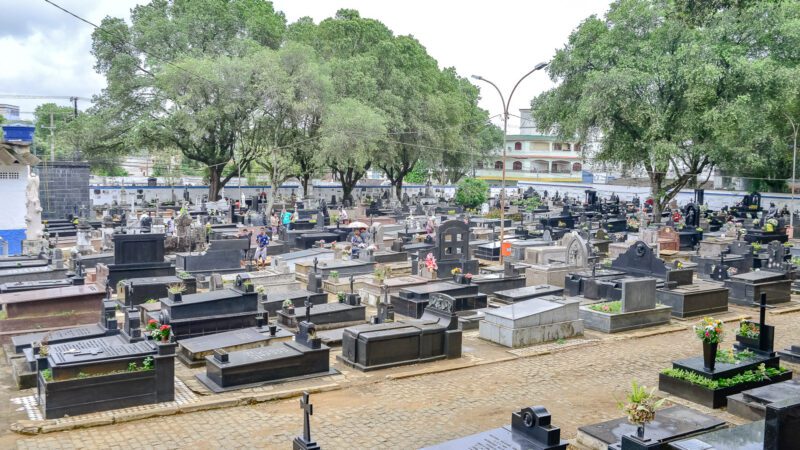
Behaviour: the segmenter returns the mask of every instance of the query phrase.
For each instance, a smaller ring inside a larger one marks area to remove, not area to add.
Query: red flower
[[[160,327],[160,330],[164,331],[165,330],[169,330],[170,326],[165,324]]]
[[[152,319],[151,318],[148,322],[148,324],[156,324],[157,322],[156,320]]]

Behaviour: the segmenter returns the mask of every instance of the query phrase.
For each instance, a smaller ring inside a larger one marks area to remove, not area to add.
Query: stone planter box
[[[37,394],[44,417],[50,419],[155,403],[174,400],[174,361],[176,344],[155,344],[155,354],[148,355],[140,353],[136,356],[91,361],[87,360],[82,363],[64,363],[62,355],[55,360],[53,355],[48,357],[48,364],[51,368],[53,379],[46,381],[40,369],[37,375]],[[125,370],[130,362],[136,362],[140,367],[148,356],[153,358],[153,369],[128,372]],[[84,369],[89,376],[84,378],[77,378]],[[119,371],[121,372],[104,374],[102,373]],[[147,349],[146,344],[140,343]],[[141,352],[142,348],[135,350]]]
[[[607,333],[613,333],[649,327],[669,323],[671,315],[671,307],[657,304],[655,309],[637,311],[633,312],[622,312],[615,314],[611,314],[592,310],[587,306],[581,306],[579,309],[579,316],[584,322],[586,328]]]
[[[702,386],[696,385],[684,380],[674,378],[663,374],[659,374],[659,390],[666,392],[710,408],[715,409],[727,406],[728,397],[739,393],[743,391],[791,379],[792,375],[792,371],[787,371],[781,374],[759,382],[744,383],[729,387],[712,390]]]
[[[39,402],[46,419],[50,419],[122,408],[150,404],[158,402],[156,394],[156,381],[155,370],[142,371],[59,381],[45,381],[40,372],[38,376],[39,388]]]

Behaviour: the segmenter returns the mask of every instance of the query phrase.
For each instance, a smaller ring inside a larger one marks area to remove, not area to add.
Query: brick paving
[[[311,395],[315,413],[312,419],[313,438],[325,449],[397,449],[416,448],[507,424],[513,410],[536,404],[545,405],[553,415],[554,424],[561,427],[564,438],[573,439],[579,426],[619,417],[616,402],[633,379],[656,387],[658,372],[674,359],[696,355],[701,351],[691,332],[684,330],[632,339],[617,337],[588,342],[584,345],[548,346],[554,352],[446,372],[399,379],[376,378],[379,382],[354,384],[339,390]],[[0,437],[0,447],[15,445],[22,449],[81,448],[125,449],[150,448],[191,448],[195,449],[238,448],[290,449],[292,438],[302,432],[302,415],[297,398],[288,400],[154,418],[93,428],[30,436],[18,435],[8,432]],[[800,341],[800,329],[796,326],[800,311],[783,314],[769,314],[768,322],[777,326],[776,350]],[[728,326],[728,338],[722,348],[728,348],[733,340],[733,323]],[[736,310],[751,315],[753,310]],[[726,419],[731,420],[727,414],[716,412]]]

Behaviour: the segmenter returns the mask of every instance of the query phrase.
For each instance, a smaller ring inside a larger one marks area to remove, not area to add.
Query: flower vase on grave
[[[713,372],[715,367],[715,361],[718,347],[718,343],[713,343],[703,342],[703,351],[704,365],[704,369],[708,371]]]
[[[180,292],[168,292],[168,297],[171,301],[176,302],[181,302],[182,300],[182,293]]]
[[[645,425],[644,423],[637,425],[637,433],[636,435],[640,440],[644,440],[645,432]]]

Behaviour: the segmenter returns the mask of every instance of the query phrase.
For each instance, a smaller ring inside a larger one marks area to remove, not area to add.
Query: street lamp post
[[[794,216],[795,204],[795,193],[796,171],[797,153],[797,149],[798,127],[794,120],[787,114],[786,116],[789,121],[793,131],[793,159],[792,172],[791,197],[790,220],[790,227],[792,230],[792,236],[794,232],[793,229],[794,225],[793,220]]]
[[[495,83],[479,75],[471,75],[474,79],[486,82],[495,88],[500,97],[503,108],[503,141],[501,162],[502,162],[501,190],[500,197],[500,262],[503,263],[504,259],[503,251],[504,235],[505,198],[506,194],[505,190],[506,184],[506,148],[507,128],[509,116],[509,109],[510,103],[516,89],[522,81],[534,72],[547,67],[548,63],[544,62],[539,62],[534,68],[519,79],[514,86],[509,96],[507,102],[500,90]]]

